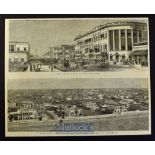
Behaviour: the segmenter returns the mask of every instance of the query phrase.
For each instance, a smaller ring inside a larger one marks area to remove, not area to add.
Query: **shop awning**
[[[147,55],[148,54],[148,50],[137,50],[133,52],[129,55],[132,56],[138,56]]]

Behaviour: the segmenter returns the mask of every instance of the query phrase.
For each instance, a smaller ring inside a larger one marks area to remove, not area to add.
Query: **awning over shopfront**
[[[138,56],[147,55],[148,54],[148,50],[137,50],[133,52],[129,55],[132,56]]]

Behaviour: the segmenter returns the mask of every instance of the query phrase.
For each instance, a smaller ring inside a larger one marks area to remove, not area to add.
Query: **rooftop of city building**
[[[13,41],[9,41],[9,44],[25,44],[30,45],[30,43],[29,42],[25,42]]]
[[[102,29],[109,27],[118,26],[126,26],[141,25],[145,25],[148,23],[142,22],[128,21],[119,21],[117,22],[111,22],[101,25],[96,26],[89,31],[83,34],[76,36],[74,40],[76,41],[77,40],[85,36],[95,32]]]

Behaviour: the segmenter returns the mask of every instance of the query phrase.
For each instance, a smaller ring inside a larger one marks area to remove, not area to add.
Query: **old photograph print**
[[[111,135],[150,134],[150,100],[148,88],[148,80],[144,78],[138,79],[103,79],[85,79],[81,78],[79,79],[76,78],[72,79],[27,79],[29,80],[21,79],[10,79],[8,82],[7,116],[7,136],[24,136],[33,134],[33,136],[38,135],[44,135],[44,133],[55,136],[66,135],[81,135],[85,136],[96,135]]]
[[[131,72],[137,74],[140,72],[147,72],[149,69],[149,63],[148,59],[149,47],[148,32],[149,34],[148,23],[148,18],[121,18],[79,19],[50,19],[46,20],[42,19],[38,20],[28,19],[14,19],[6,20],[7,46],[8,60],[8,68],[9,72],[104,72]]]
[[[125,135],[142,135],[151,134],[151,116],[150,75],[150,63],[149,22],[148,18],[119,18],[45,18],[6,19],[5,22],[5,135],[14,137],[41,136],[82,136]]]

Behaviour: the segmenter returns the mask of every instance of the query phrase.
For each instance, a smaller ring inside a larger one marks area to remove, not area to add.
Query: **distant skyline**
[[[120,19],[120,18],[111,19],[105,18],[101,18],[103,19],[67,19],[39,20],[29,20],[9,20],[9,41],[29,42],[31,47],[31,54],[37,55],[35,54],[41,55],[45,54],[49,49],[49,47],[54,46],[58,46],[62,44],[75,44],[74,39],[76,36],[84,33],[94,28],[95,26],[108,23],[108,22],[119,21],[134,21],[147,22],[147,20],[145,19],[140,18],[134,19],[136,18],[127,19],[129,18],[124,18]]]
[[[80,78],[62,79],[58,79],[55,78],[51,79],[12,79],[8,81],[8,89],[18,89],[16,90],[25,89],[72,89],[77,88],[81,89],[102,88],[148,88],[148,80],[145,78],[121,78],[117,79],[103,78],[96,79],[90,78]]]

